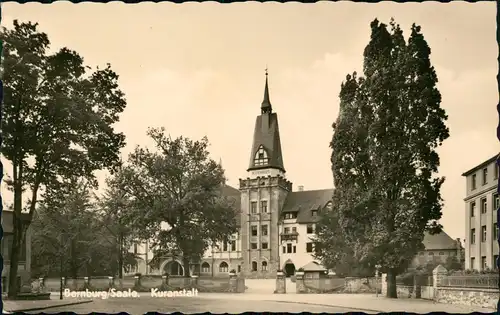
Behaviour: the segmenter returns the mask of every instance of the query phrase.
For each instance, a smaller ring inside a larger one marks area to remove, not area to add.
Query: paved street
[[[142,314],[152,311],[167,313],[177,312],[188,313],[210,312],[215,313],[241,313],[246,311],[263,312],[318,312],[333,313],[356,312],[374,313],[385,312],[403,312],[426,313],[433,312],[466,313],[477,312],[490,313],[495,310],[461,305],[455,305],[435,303],[426,300],[404,299],[388,299],[368,294],[254,294],[250,293],[240,294],[201,293],[195,297],[180,297],[166,298],[152,297],[146,294],[142,293],[140,298],[123,298],[95,299],[90,303],[57,307],[42,310],[46,313],[72,312],[81,313],[101,312],[106,313],[117,313],[123,311],[133,314]],[[38,313],[41,311],[34,311],[30,313]]]
[[[254,300],[231,298],[226,299],[203,297],[186,297],[164,298],[155,298],[142,296],[139,298],[123,298],[97,299],[90,303],[47,309],[42,312],[47,313],[72,312],[81,314],[94,312],[113,313],[124,311],[130,314],[143,314],[147,312],[153,312],[170,313],[174,312],[191,313],[200,313],[204,312],[221,313],[240,313],[248,311],[261,312],[313,312],[340,313],[357,311],[349,308],[328,306],[308,305],[301,304],[271,301],[261,301],[257,302]],[[39,313],[41,311],[35,311],[31,314]]]

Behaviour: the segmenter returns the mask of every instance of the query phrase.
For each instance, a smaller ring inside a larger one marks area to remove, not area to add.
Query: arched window
[[[263,166],[268,164],[269,163],[269,159],[266,151],[263,146],[260,146],[255,155],[254,160],[254,166]]]
[[[268,266],[266,261],[263,261],[262,264],[262,271],[267,271],[267,268]]]
[[[210,267],[209,263],[205,262],[203,262],[201,266],[202,272],[203,273],[209,273],[210,271]]]
[[[227,273],[228,271],[228,267],[229,267],[227,263],[225,262],[221,262],[219,266],[219,272],[223,273]]]
[[[252,264],[252,271],[257,271],[257,262],[253,261]]]

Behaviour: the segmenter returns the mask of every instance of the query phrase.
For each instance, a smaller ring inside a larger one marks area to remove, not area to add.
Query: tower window
[[[268,244],[269,243],[265,242],[261,244],[261,249],[265,249],[264,250],[268,249]]]
[[[267,263],[268,262],[264,261],[262,263],[262,271],[267,271]]]
[[[267,207],[267,201],[261,201],[261,211],[262,213],[266,213],[268,212]]]
[[[258,234],[258,227],[256,225],[252,225],[254,226],[251,226],[251,236],[257,236]]]
[[[254,166],[263,166],[268,164],[269,163],[269,159],[266,151],[263,146],[260,146],[258,150],[255,155],[254,160]]]
[[[261,228],[261,235],[266,236],[268,235],[268,225],[262,225]]]
[[[257,212],[257,202],[253,201],[251,203],[251,212],[252,214],[256,214]]]

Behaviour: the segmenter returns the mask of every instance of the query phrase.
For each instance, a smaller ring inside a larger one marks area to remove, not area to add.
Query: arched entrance
[[[174,260],[173,261],[169,261],[169,262],[165,264],[163,271],[171,276],[184,276],[184,270],[181,264],[178,262]]]
[[[296,270],[295,266],[291,261],[287,261],[284,266],[284,269],[283,269],[286,276],[287,277],[289,277],[295,274],[295,270]]]

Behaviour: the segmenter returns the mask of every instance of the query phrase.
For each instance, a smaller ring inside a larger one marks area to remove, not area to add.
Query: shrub
[[[296,271],[300,272],[304,272],[305,271],[304,268],[300,268]]]
[[[233,269],[229,272],[234,274],[237,272],[235,271],[237,270]]]
[[[139,278],[142,274],[138,272],[139,273],[135,273],[134,276],[139,276]]]

